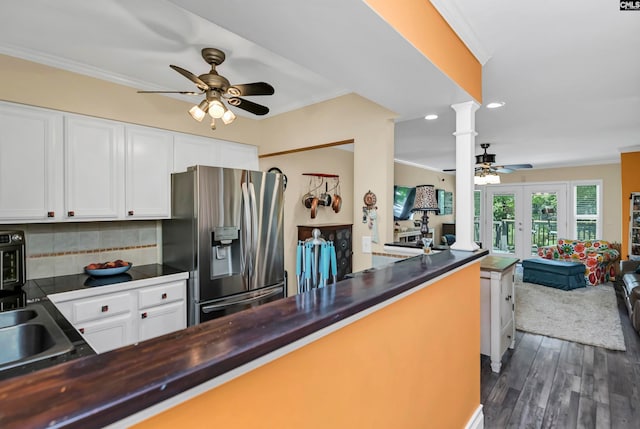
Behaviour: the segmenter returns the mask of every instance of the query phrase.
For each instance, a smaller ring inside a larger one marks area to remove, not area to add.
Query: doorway
[[[555,244],[558,237],[566,236],[568,188],[566,184],[529,184],[527,185],[497,185],[487,187],[484,195],[482,207],[483,219],[481,231],[482,241],[492,254],[515,257],[521,259],[527,259],[536,254],[539,247]]]

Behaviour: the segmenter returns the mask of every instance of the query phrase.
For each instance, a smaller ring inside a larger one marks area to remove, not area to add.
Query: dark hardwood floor
[[[485,429],[518,428],[556,428],[563,429],[580,428],[613,429],[640,428],[640,336],[633,329],[621,297],[618,291],[618,303],[627,351],[621,352],[518,331],[515,349],[505,352],[501,374],[491,372],[489,358],[481,355],[481,400],[485,417]]]

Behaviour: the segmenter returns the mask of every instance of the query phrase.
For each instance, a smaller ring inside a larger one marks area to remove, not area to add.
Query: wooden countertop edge
[[[188,328],[184,330],[102,354],[78,359],[0,383],[0,428],[47,427],[83,428],[106,426],[186,391],[355,314],[485,256],[486,249],[474,252],[448,251],[433,255],[420,255],[343,281],[336,285],[302,294]],[[44,410],[34,414],[33,409]]]

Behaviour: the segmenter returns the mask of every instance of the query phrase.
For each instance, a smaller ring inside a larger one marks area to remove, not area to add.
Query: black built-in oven
[[[26,267],[25,244],[24,232],[20,231],[0,231],[0,290],[14,291],[21,288],[25,284],[26,278]]]

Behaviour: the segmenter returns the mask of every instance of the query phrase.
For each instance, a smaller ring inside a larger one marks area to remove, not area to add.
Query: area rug
[[[515,288],[516,300],[516,329],[524,331],[595,346],[603,347],[607,349],[625,351],[626,349],[619,315],[615,290],[611,283],[565,291],[541,285],[529,283],[523,283],[520,276],[516,276]]]

